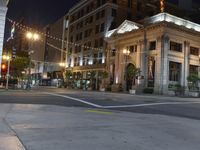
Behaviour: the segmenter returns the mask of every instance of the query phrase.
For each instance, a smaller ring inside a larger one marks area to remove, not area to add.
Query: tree
[[[132,85],[134,85],[136,76],[138,76],[140,73],[141,72],[139,68],[138,67],[137,69],[135,65],[129,65],[127,69],[127,79],[131,81],[132,81]]]
[[[66,83],[65,87],[70,86],[72,81],[72,77],[73,75],[72,71],[68,70],[66,70],[65,73],[65,83]]]
[[[21,52],[17,54],[16,57],[17,58],[14,58],[11,62],[11,75],[14,77],[19,78],[23,77],[23,76],[22,72],[29,67],[31,59],[30,61],[30,59],[28,55],[29,54],[25,52]],[[33,67],[34,66],[32,62],[30,67]]]
[[[102,82],[101,87],[104,88],[105,88],[105,79],[107,79],[109,75],[110,74],[106,71],[101,71],[100,73],[99,71],[99,76],[102,80]]]
[[[200,76],[199,78],[198,74],[190,74],[187,78],[188,81],[190,85],[189,84],[189,89],[192,90],[198,89],[198,81],[200,81]]]
[[[96,75],[96,71],[90,71],[90,82],[89,87],[93,89],[95,88],[95,82],[94,82]]]

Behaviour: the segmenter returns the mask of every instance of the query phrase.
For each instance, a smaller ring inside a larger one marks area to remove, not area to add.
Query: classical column
[[[162,94],[167,94],[168,92],[169,70],[168,54],[169,46],[169,37],[167,35],[163,35],[157,38],[157,49],[158,51],[156,59],[155,80],[155,85],[154,89],[155,93]]]
[[[120,52],[120,48],[118,46],[114,47],[113,45],[113,49],[115,49],[115,59],[114,60],[115,66],[114,70],[115,68],[114,73],[114,82],[115,84],[122,83],[121,77],[120,73],[122,72],[121,67],[121,62],[120,55],[121,57]]]
[[[168,90],[169,74],[169,67],[168,54],[169,48],[170,50],[169,43],[169,37],[167,35],[163,35],[162,38],[162,47],[161,51],[162,69],[161,67],[162,71],[162,78],[161,82],[162,86],[161,93],[164,94],[168,94]]]
[[[141,48],[140,48],[142,44],[141,43],[139,40],[137,43],[137,47],[136,60],[136,67],[141,69]]]
[[[141,87],[142,87],[144,88],[147,84],[147,40],[145,39],[143,40],[141,40],[139,46],[140,44],[140,67],[142,79],[141,80]]]
[[[190,49],[190,43],[187,41],[185,41],[184,44],[184,57],[182,73],[181,79],[182,77],[181,82],[182,84],[185,88],[185,93],[187,96],[188,92],[188,85],[187,78],[189,75],[189,63]]]

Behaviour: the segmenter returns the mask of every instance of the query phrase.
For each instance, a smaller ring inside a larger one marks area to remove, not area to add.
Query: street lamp
[[[60,61],[59,66],[62,68],[61,73],[64,80],[64,74],[63,74],[65,70],[66,63],[62,62],[61,63]],[[58,85],[59,87],[59,82]],[[61,83],[60,82],[60,84],[61,84]]]
[[[8,65],[6,77],[6,90],[8,90],[8,84],[10,71],[10,63],[11,57],[7,55],[3,55],[2,59],[3,58],[4,61],[5,59],[8,63]]]
[[[34,52],[33,50],[28,53],[30,59],[29,62],[28,71],[28,75],[27,88],[28,90],[30,87],[30,83],[31,85],[30,81],[31,71],[31,54],[35,53]]]
[[[39,35],[37,33],[27,32],[26,35],[27,39],[36,41],[39,40]]]
[[[127,49],[125,49],[124,48],[123,53],[125,57],[125,74],[124,78],[125,82],[125,91],[127,91],[127,67],[128,57],[130,53],[131,52]]]
[[[26,37],[31,43],[30,44],[32,45],[32,41],[38,41],[40,38],[39,34],[32,32],[31,33],[30,31],[26,33]],[[30,49],[29,47],[29,57],[31,61],[31,54],[35,53],[34,52],[33,49],[31,52]],[[36,72],[35,70],[35,74],[34,79],[36,84],[37,80],[36,82],[37,79],[35,79],[39,77],[37,75],[36,77]],[[31,63],[30,61],[29,68],[29,78],[28,78],[30,81],[30,71]],[[28,82],[30,82],[29,80]]]

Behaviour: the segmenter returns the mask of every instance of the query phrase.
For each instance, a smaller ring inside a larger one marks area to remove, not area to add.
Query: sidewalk
[[[199,143],[200,136],[197,131],[200,131],[199,120],[174,117],[159,115],[143,114],[123,112],[117,112],[113,111],[108,113],[103,110],[90,109],[80,108],[38,105],[4,105],[0,104],[0,112],[5,118],[0,119],[0,150],[25,150],[24,147],[28,150],[94,150],[119,150],[123,149],[128,150],[134,149],[141,150],[147,150],[151,147],[155,150],[161,150],[165,149],[170,150],[197,150],[200,146],[200,141]],[[22,140],[24,148],[20,142]],[[9,111],[9,115],[5,116]],[[7,123],[3,123],[5,119]]]
[[[25,150],[25,149],[21,143],[16,135],[16,134],[11,128],[8,124],[6,120],[5,119],[8,112],[9,114],[10,108],[11,110],[12,105],[8,105],[0,104],[0,150]]]

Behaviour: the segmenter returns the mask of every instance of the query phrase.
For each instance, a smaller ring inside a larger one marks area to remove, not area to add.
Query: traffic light
[[[6,75],[7,71],[7,65],[4,63],[2,63],[1,66],[1,71],[2,75]]]
[[[6,65],[4,64],[2,64],[2,70],[5,70],[6,69]]]

